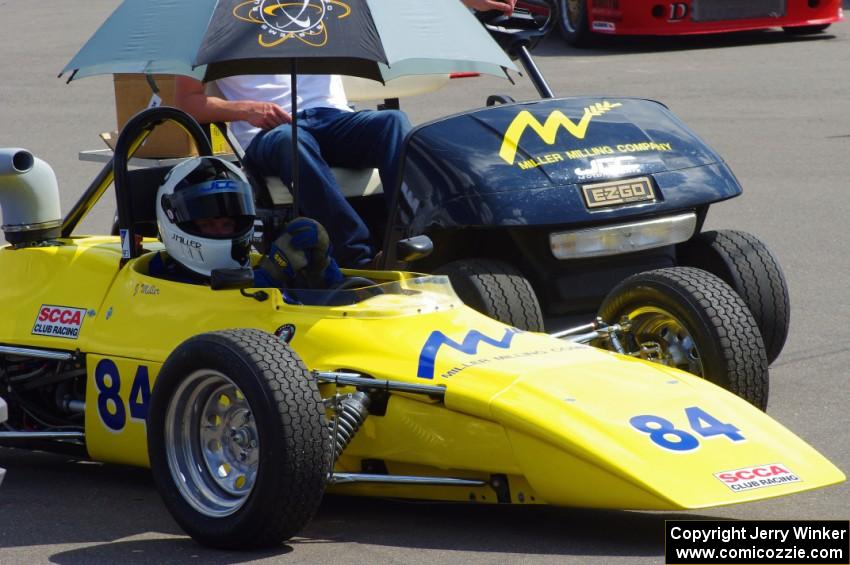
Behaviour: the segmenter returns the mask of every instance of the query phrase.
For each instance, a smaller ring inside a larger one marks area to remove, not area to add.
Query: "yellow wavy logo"
[[[514,164],[520,139],[526,130],[530,128],[548,145],[554,144],[559,129],[564,128],[577,139],[583,139],[592,119],[622,105],[621,103],[612,103],[605,101],[584,108],[584,112],[579,122],[575,123],[559,110],[552,111],[542,125],[528,110],[521,111],[513,120],[505,133],[499,154],[501,158],[509,164]]]
[[[235,6],[232,12],[237,19],[259,25],[261,30],[258,36],[258,44],[263,47],[274,47],[294,38],[312,47],[322,47],[328,42],[328,34],[325,21],[330,18],[343,19],[351,13],[350,5],[338,0],[293,0],[286,2],[278,0],[248,0]]]

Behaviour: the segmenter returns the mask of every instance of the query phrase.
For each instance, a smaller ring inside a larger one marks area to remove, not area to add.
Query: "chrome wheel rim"
[[[165,449],[172,478],[180,494],[192,507],[205,516],[219,518],[233,514],[245,504],[256,482],[259,463],[259,437],[256,424],[249,404],[241,390],[225,374],[212,370],[199,370],[188,376],[176,390],[169,404],[165,425]]]
[[[701,356],[695,340],[686,328],[685,324],[670,312],[662,308],[653,306],[646,306],[631,311],[627,315],[631,325],[631,332],[639,344],[657,344],[660,348],[660,363],[686,371],[701,377],[705,377]]]

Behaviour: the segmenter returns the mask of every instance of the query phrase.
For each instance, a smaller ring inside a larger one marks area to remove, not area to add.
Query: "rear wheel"
[[[681,257],[683,264],[700,268],[716,274],[734,289],[746,303],[758,325],[764,341],[768,362],[772,364],[782,351],[788,335],[790,320],[790,300],[787,285],[779,263],[764,243],[749,233],[731,230],[702,232],[682,247]]]
[[[591,36],[588,19],[587,10],[587,0],[559,0],[560,4],[560,14],[559,29],[563,38],[568,44],[578,47],[586,45],[590,42]]]
[[[190,536],[204,545],[230,549],[273,547],[296,534],[308,523],[319,506],[324,490],[330,451],[322,402],[316,385],[295,352],[272,335],[251,328],[201,334],[182,343],[166,360],[153,389],[148,422],[148,451],[155,484],[172,516]]]
[[[627,278],[611,291],[600,307],[599,316],[610,325],[627,319],[630,327],[625,345],[627,352],[635,354],[643,351],[646,358],[696,374],[738,395],[761,409],[766,409],[768,394],[768,367],[761,337],[754,319],[739,296],[717,276],[702,270],[688,267],[675,267],[644,272]]]
[[[452,262],[438,268],[435,273],[448,276],[456,293],[464,303],[490,317],[517,328],[528,331],[540,332],[544,331],[543,316],[539,302],[529,281],[516,267],[502,261],[487,259],[466,259]]]

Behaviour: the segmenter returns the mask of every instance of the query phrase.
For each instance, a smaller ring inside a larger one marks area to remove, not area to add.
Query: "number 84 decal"
[[[700,441],[695,435],[681,429],[676,428],[673,423],[666,419],[655,415],[641,415],[632,417],[629,421],[634,428],[643,433],[648,434],[651,441],[660,447],[670,450],[682,452],[694,450],[699,446]],[[694,406],[684,409],[692,432],[704,438],[723,436],[734,442],[741,441],[745,439],[738,428],[731,424],[721,422],[699,407]]]
[[[151,393],[151,388],[148,367],[143,365],[138,366],[134,375],[126,407],[120,394],[122,377],[116,364],[113,360],[105,358],[99,361],[95,369],[95,384],[97,391],[97,409],[99,417],[105,426],[115,432],[121,432],[127,423],[127,411],[131,420],[142,422],[146,421]]]

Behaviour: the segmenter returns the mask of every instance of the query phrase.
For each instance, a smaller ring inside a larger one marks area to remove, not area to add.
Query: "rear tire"
[[[642,344],[656,343],[662,355],[658,362],[688,371],[727,389],[763,410],[767,407],[769,387],[768,366],[761,337],[756,322],[739,296],[720,278],[703,270],[687,267],[675,267],[644,272],[629,277],[612,290],[601,305],[598,316],[611,325],[627,317],[631,326],[627,348],[628,352],[638,352]]]
[[[474,309],[490,317],[517,328],[528,331],[539,332],[544,331],[543,316],[539,302],[529,281],[516,267],[502,261],[487,259],[466,259],[452,262],[438,268],[434,273],[448,276],[456,293],[463,302]]]
[[[749,233],[731,230],[702,232],[682,247],[682,264],[704,269],[720,277],[738,293],[747,305],[756,321],[762,334],[769,363],[773,363],[781,352],[787,339],[790,322],[790,301],[788,288],[779,263],[764,243]]]
[[[322,402],[317,386],[296,354],[274,336],[251,328],[200,334],[179,345],[164,363],[153,389],[147,426],[149,457],[155,485],[176,522],[195,540],[206,546],[229,549],[274,547],[298,533],[308,523],[321,503],[330,459],[330,447]]]

